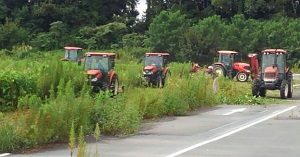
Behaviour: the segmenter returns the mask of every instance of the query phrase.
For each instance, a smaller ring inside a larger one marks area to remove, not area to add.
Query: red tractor
[[[65,54],[64,58],[61,58],[62,61],[68,61],[77,62],[83,58],[83,53],[82,48],[78,47],[70,47],[66,46],[65,48],[64,46]]]
[[[147,86],[156,85],[157,87],[162,88],[165,84],[166,79],[167,75],[170,71],[168,67],[167,66],[167,58],[169,57],[169,53],[145,53],[145,57],[143,69],[143,80],[145,80],[147,84]],[[141,83],[143,82],[142,80]]]
[[[232,78],[236,77],[238,81],[242,82],[246,82],[248,79],[251,72],[250,71],[250,65],[247,63],[238,62],[234,62],[234,55],[235,55],[239,52],[231,51],[218,51],[219,55],[219,59],[217,63],[214,63],[214,73],[220,76],[222,76],[222,75],[226,77]]]
[[[254,77],[252,83],[252,95],[254,96],[258,96],[265,97],[266,95],[266,91],[269,90],[280,90],[280,97],[281,99],[292,98],[293,90],[293,75],[289,68],[287,66],[287,60],[288,56],[286,51],[282,49],[266,49],[261,52],[261,66],[258,66],[258,61],[257,57],[250,57],[251,63],[254,63],[250,66],[254,67],[252,71]]]
[[[113,95],[117,95],[119,86],[118,81],[118,77],[115,71],[114,72],[115,60],[115,53],[111,53],[91,52],[86,52],[85,55],[84,70],[86,71],[88,79],[89,84],[93,86],[93,92],[97,92],[110,90],[113,94]]]

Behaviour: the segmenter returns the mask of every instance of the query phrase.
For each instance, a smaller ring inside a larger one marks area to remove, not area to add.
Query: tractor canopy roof
[[[260,53],[264,54],[262,53],[271,53],[272,54],[277,53],[281,53],[286,54],[287,52],[285,50],[281,49],[265,49],[267,50],[264,50]]]
[[[222,50],[217,52],[220,54],[237,54],[239,52],[234,51]]]
[[[145,53],[145,56],[169,56],[169,53],[158,53],[153,52],[149,53]]]
[[[112,57],[113,56],[114,58],[115,54],[116,53],[104,52],[87,52],[86,51],[85,56],[97,56]]]
[[[71,47],[67,46],[63,48],[66,50],[82,50],[82,48],[78,47]]]

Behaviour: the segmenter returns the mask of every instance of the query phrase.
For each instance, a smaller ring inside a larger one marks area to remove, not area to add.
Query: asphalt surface
[[[87,137],[88,145],[86,150],[89,156],[116,157],[173,157],[177,156],[184,157],[221,157],[225,156],[234,157],[269,157],[280,157],[284,156],[295,157],[300,155],[300,98],[300,89],[295,88],[293,99],[287,100],[284,104],[262,105],[250,105],[246,106],[242,105],[223,105],[191,112],[190,115],[182,117],[168,117],[162,118],[157,121],[146,121],[142,124],[140,132],[136,135],[126,138],[106,137],[102,137],[98,143]],[[57,147],[29,154],[10,154],[11,157],[55,157],[66,157],[71,155],[66,144]],[[74,156],[76,156],[76,150]]]

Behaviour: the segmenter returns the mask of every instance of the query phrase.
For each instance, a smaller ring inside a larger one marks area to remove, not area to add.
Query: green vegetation
[[[167,1],[148,1],[145,18],[140,19],[136,18],[138,14],[136,7],[138,0],[121,0],[117,2],[106,0],[100,1],[94,0],[68,1],[64,0],[56,1],[37,0],[15,2],[1,1],[0,32],[0,54],[11,54],[23,58],[27,53],[24,47],[39,51],[62,49],[65,45],[81,47],[85,50],[124,49],[120,56],[125,57],[129,60],[140,56],[143,52],[152,51],[170,52],[172,61],[188,62],[189,61],[198,62],[202,65],[210,64],[217,55],[216,51],[223,49],[232,50],[239,52],[238,60],[247,60],[247,54],[260,51],[267,48],[279,48],[286,49],[292,56],[291,64],[298,62],[299,54],[300,30],[298,26],[299,22],[300,9],[298,1],[272,1],[262,0],[258,2],[254,0],[232,1],[225,2],[221,0]]]
[[[81,148],[80,153],[83,157],[85,144],[82,139],[84,134],[92,134],[95,129],[96,140],[102,134],[124,136],[137,133],[142,119],[155,118],[168,115],[183,116],[192,110],[220,104],[259,104],[276,103],[276,99],[251,97],[250,83],[240,83],[223,77],[218,79],[218,89],[216,93],[212,90],[213,79],[205,74],[189,75],[190,62],[197,62],[201,65],[207,65],[212,64],[219,50],[234,50],[240,52],[236,60],[248,61],[247,54],[260,51],[266,48],[279,48],[286,49],[293,59],[289,63],[294,72],[299,72],[300,36],[299,17],[300,9],[294,1],[268,1],[262,0],[258,3],[254,0],[241,1],[201,0],[176,2],[168,0],[162,1],[149,1],[145,17],[141,20],[135,19],[138,14],[135,7],[137,0],[122,1],[98,0],[62,1],[0,1],[0,60],[0,152],[10,151],[14,152],[43,144],[61,142],[68,143],[72,154],[78,140]],[[90,92],[90,87],[86,85],[86,75],[82,67],[74,63],[58,61],[63,56],[62,47],[67,46],[80,46],[86,51],[94,51],[103,50],[117,53],[116,69],[120,83],[125,86],[125,92],[112,99],[107,91],[96,94]],[[163,89],[139,87],[139,81],[142,65],[138,61],[144,53],[152,51],[167,52],[171,54],[169,66],[172,74],[167,76],[167,83]]]
[[[59,61],[60,55],[56,52],[43,53],[44,59],[28,58],[22,60],[14,61],[10,59],[1,62],[3,69],[0,73],[2,80],[0,85],[3,93],[0,106],[1,111],[0,118],[0,136],[6,138],[0,138],[0,152],[9,151],[16,151],[33,147],[37,145],[58,142],[69,142],[71,153],[75,146],[75,137],[81,132],[84,134],[92,134],[97,126],[95,135],[98,139],[100,133],[105,134],[121,136],[125,136],[137,133],[139,129],[140,124],[143,119],[156,118],[167,115],[182,116],[186,115],[190,111],[199,108],[221,104],[264,104],[271,101],[269,99],[253,98],[250,94],[250,82],[246,83],[242,83],[219,77],[219,87],[217,93],[213,92],[212,87],[213,79],[205,74],[200,73],[193,75],[189,74],[190,63],[170,63],[171,75],[168,76],[165,88],[149,88],[139,87],[138,83],[142,65],[137,63],[117,64],[116,69],[120,80],[120,84],[125,85],[125,91],[116,97],[111,99],[109,92],[102,92],[98,94],[91,94],[90,87],[85,84],[85,75],[81,67],[75,63]],[[80,144],[84,147],[84,142]]]

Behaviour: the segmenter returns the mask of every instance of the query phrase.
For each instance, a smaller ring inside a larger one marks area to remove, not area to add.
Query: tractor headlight
[[[153,71],[143,71],[143,74],[146,75],[152,75],[153,73]]]
[[[92,82],[96,82],[98,79],[96,77],[91,80]]]

